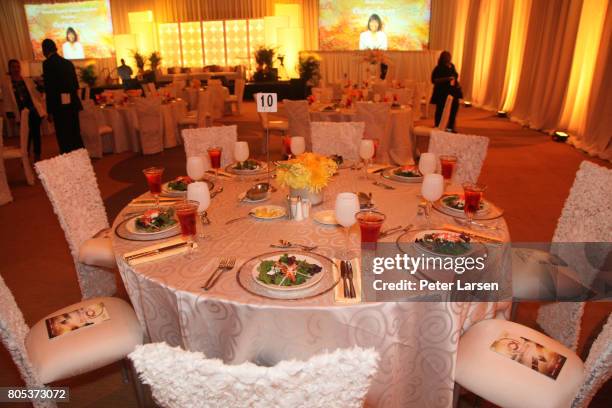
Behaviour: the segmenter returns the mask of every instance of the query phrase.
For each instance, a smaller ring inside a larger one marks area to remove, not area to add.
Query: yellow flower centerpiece
[[[327,186],[331,178],[337,170],[337,165],[334,160],[326,156],[314,153],[303,153],[295,158],[279,164],[276,170],[277,180],[280,185],[285,186],[289,188],[292,196],[299,196],[310,199],[312,204],[316,205],[322,202],[323,198],[322,189]]]

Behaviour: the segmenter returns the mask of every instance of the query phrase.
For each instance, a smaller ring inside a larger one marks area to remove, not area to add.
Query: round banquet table
[[[414,135],[411,130],[413,127],[413,113],[411,107],[408,106],[400,108],[391,108],[391,125],[387,137],[389,138],[388,143],[384,143],[389,149],[389,157],[380,157],[385,162],[393,162],[397,164],[415,164],[414,155],[416,147],[416,140]],[[355,109],[349,108],[342,108],[331,111],[326,111],[317,106],[312,106],[310,110],[310,117],[311,121],[324,121],[343,122],[356,121],[356,113]]]
[[[335,302],[333,291],[311,298],[294,301],[267,299],[246,291],[237,283],[236,270],[247,259],[272,250],[269,245],[283,239],[298,243],[320,246],[317,252],[331,257],[345,242],[343,233],[339,228],[317,224],[312,214],[325,209],[333,209],[336,194],[343,191],[372,192],[376,207],[387,215],[386,227],[412,224],[418,209],[420,184],[407,184],[386,180],[396,190],[385,190],[360,177],[361,172],[345,169],[335,176],[325,191],[324,203],[311,209],[310,218],[300,222],[287,220],[261,221],[249,218],[226,225],[227,220],[246,215],[255,204],[240,203],[236,197],[251,185],[255,180],[219,179],[225,190],[213,199],[208,211],[212,223],[204,228],[209,238],[200,241],[198,248],[189,256],[177,255],[131,266],[121,257],[124,253],[148,246],[152,243],[126,240],[113,234],[113,244],[122,278],[139,319],[151,342],[164,342],[233,364],[250,361],[263,365],[273,365],[284,359],[305,359],[323,351],[354,346],[373,347],[381,354],[379,369],[368,392],[366,405],[380,407],[451,407],[453,397],[455,357],[460,333],[476,322],[508,312],[509,304],[505,302],[388,302],[349,304]],[[205,292],[201,288],[221,257],[236,256],[236,266],[233,271],[224,273],[212,290]],[[501,228],[491,233],[506,241],[510,240],[504,218],[489,221]],[[280,187],[265,204],[283,205],[287,191]],[[359,228],[353,226],[350,245],[359,248]],[[450,218],[440,213],[433,213],[433,223],[448,223]],[[114,229],[125,219],[124,214],[137,208],[127,206],[114,222]],[[393,242],[396,237],[387,237],[384,241]]]

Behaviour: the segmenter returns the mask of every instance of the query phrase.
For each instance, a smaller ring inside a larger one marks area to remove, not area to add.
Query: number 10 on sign
[[[257,112],[277,112],[277,93],[259,93],[256,98]]]

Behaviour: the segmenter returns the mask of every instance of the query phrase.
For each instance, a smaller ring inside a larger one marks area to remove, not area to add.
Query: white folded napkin
[[[154,253],[150,255],[144,256],[127,261],[131,265],[137,265],[142,263],[161,259],[183,253],[191,248],[188,244],[183,246],[164,251],[160,253]],[[124,260],[131,256],[159,249],[186,242],[182,237],[178,237],[153,245],[141,248],[140,249],[123,254]],[[197,248],[197,244],[194,242],[192,248]]]
[[[350,261],[353,268],[353,283],[355,288],[356,298],[348,298],[344,296],[344,282],[341,276],[340,265],[340,260],[334,258],[333,263],[332,272],[334,281],[340,281],[334,288],[334,298],[336,303],[351,304],[361,302],[361,267],[359,258],[354,258]]]

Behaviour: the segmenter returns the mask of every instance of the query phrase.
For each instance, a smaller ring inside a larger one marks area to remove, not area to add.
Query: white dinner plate
[[[452,194],[442,197],[439,201],[441,207],[448,211],[460,214],[464,214],[464,210],[462,209],[457,209],[452,207],[448,205],[443,201],[446,197],[455,196],[461,196],[458,194]],[[486,200],[482,200],[482,208],[476,212],[476,215],[480,215],[485,214],[490,211],[490,205],[488,201]]]
[[[283,207],[275,205],[262,205],[264,206],[259,206],[252,209],[249,214],[253,217],[257,219],[264,220],[272,220],[281,218],[286,215],[286,209]],[[266,215],[261,214],[261,212],[272,212],[272,214]]]
[[[453,236],[458,236],[461,234],[456,232],[439,229],[433,229],[431,230],[425,230],[417,232],[414,236],[414,245],[423,251],[436,256],[447,257],[465,257],[471,255],[475,250],[475,244],[470,240],[470,248],[467,252],[455,255],[449,254],[439,253],[428,248],[421,244],[415,241],[424,237],[425,235],[435,233],[442,233],[447,234]]]
[[[153,235],[164,234],[172,230],[180,228],[178,221],[173,225],[156,232],[148,232],[140,230],[136,228],[136,220],[140,217],[135,217],[131,219],[126,223],[126,228],[130,233],[140,235],[144,235],[151,236]]]
[[[397,168],[388,169],[383,171],[382,176],[388,179],[401,182],[408,183],[418,183],[422,182],[423,178],[423,176],[413,177],[406,177],[400,176],[395,174],[395,171],[399,169],[401,167],[395,167]]]
[[[274,291],[287,292],[306,289],[315,285],[322,279],[325,272],[322,264],[315,258],[306,255],[286,253],[287,255],[296,257],[296,260],[301,261],[303,260],[311,264],[315,264],[322,268],[322,270],[300,285],[294,286],[281,286],[270,284],[266,284],[258,279],[259,274],[258,267],[262,261],[270,260],[274,261],[278,260],[280,256],[277,254],[273,256],[265,257],[261,258],[259,262],[256,263],[251,272],[254,281],[258,284],[266,288]]]
[[[269,199],[271,195],[271,191],[268,191],[264,197],[264,198],[258,200],[254,200],[250,199],[246,196],[246,192],[243,192],[238,195],[238,200],[242,202],[251,203],[256,203],[263,202]]]
[[[253,174],[257,174],[263,172],[267,170],[267,163],[262,161],[257,161],[259,165],[259,167],[255,169],[251,170],[245,169],[239,170],[234,168],[235,164],[237,163],[233,163],[227,166],[226,165],[225,171],[226,171],[231,174],[244,175]]]
[[[336,226],[338,224],[335,217],[335,211],[333,210],[323,210],[315,213],[313,217],[315,221],[316,221],[321,224],[326,225]]]

